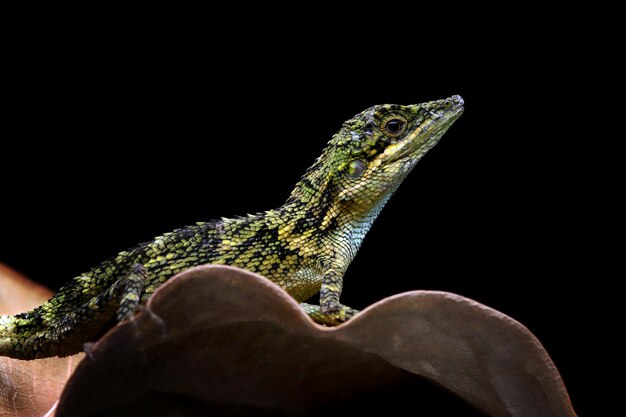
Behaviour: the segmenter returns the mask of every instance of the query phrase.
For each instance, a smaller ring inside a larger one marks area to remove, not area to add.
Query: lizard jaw
[[[452,96],[448,100],[421,104],[422,110],[429,114],[430,118],[426,123],[419,126],[404,139],[396,144],[390,145],[385,151],[382,162],[388,164],[400,161],[405,162],[410,162],[410,165],[414,165],[423,155],[437,143],[455,121],[460,117],[464,110],[463,106],[464,102],[460,96]],[[442,107],[440,102],[446,102],[451,103],[450,107]]]

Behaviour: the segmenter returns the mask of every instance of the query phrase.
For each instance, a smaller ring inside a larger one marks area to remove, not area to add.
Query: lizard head
[[[344,123],[339,132],[334,135],[324,152],[307,172],[292,194],[292,198],[301,201],[312,200],[321,198],[332,204],[334,212],[344,211],[368,213],[374,210],[379,210],[424,154],[435,145],[447,130],[463,112],[463,99],[459,96],[453,96],[447,99],[433,101],[415,105],[403,105],[387,104],[374,106],[358,114]]]

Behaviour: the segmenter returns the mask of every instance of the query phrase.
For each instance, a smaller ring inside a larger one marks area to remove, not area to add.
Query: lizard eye
[[[386,135],[393,137],[397,137],[404,133],[406,126],[406,121],[396,115],[385,120],[383,124],[383,130]]]
[[[360,177],[364,171],[365,169],[365,165],[363,161],[359,160],[355,160],[351,162],[350,162],[347,173],[349,178],[355,179]]]

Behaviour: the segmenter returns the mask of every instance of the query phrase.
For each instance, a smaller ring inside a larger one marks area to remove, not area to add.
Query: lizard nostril
[[[462,97],[459,95],[455,95],[450,98],[454,103],[455,104],[462,106],[464,105],[464,101]]]

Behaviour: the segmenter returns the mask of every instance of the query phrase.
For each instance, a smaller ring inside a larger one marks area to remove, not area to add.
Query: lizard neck
[[[361,205],[349,202],[343,202],[333,197],[336,193],[329,187],[320,191],[313,191],[308,180],[304,178],[293,193],[290,198],[276,213],[283,217],[283,221],[289,225],[288,229],[291,235],[295,238],[303,236],[326,243],[335,248],[349,262],[353,259],[361,245],[364,238],[375,220],[397,187],[393,187],[373,205],[366,208]]]

